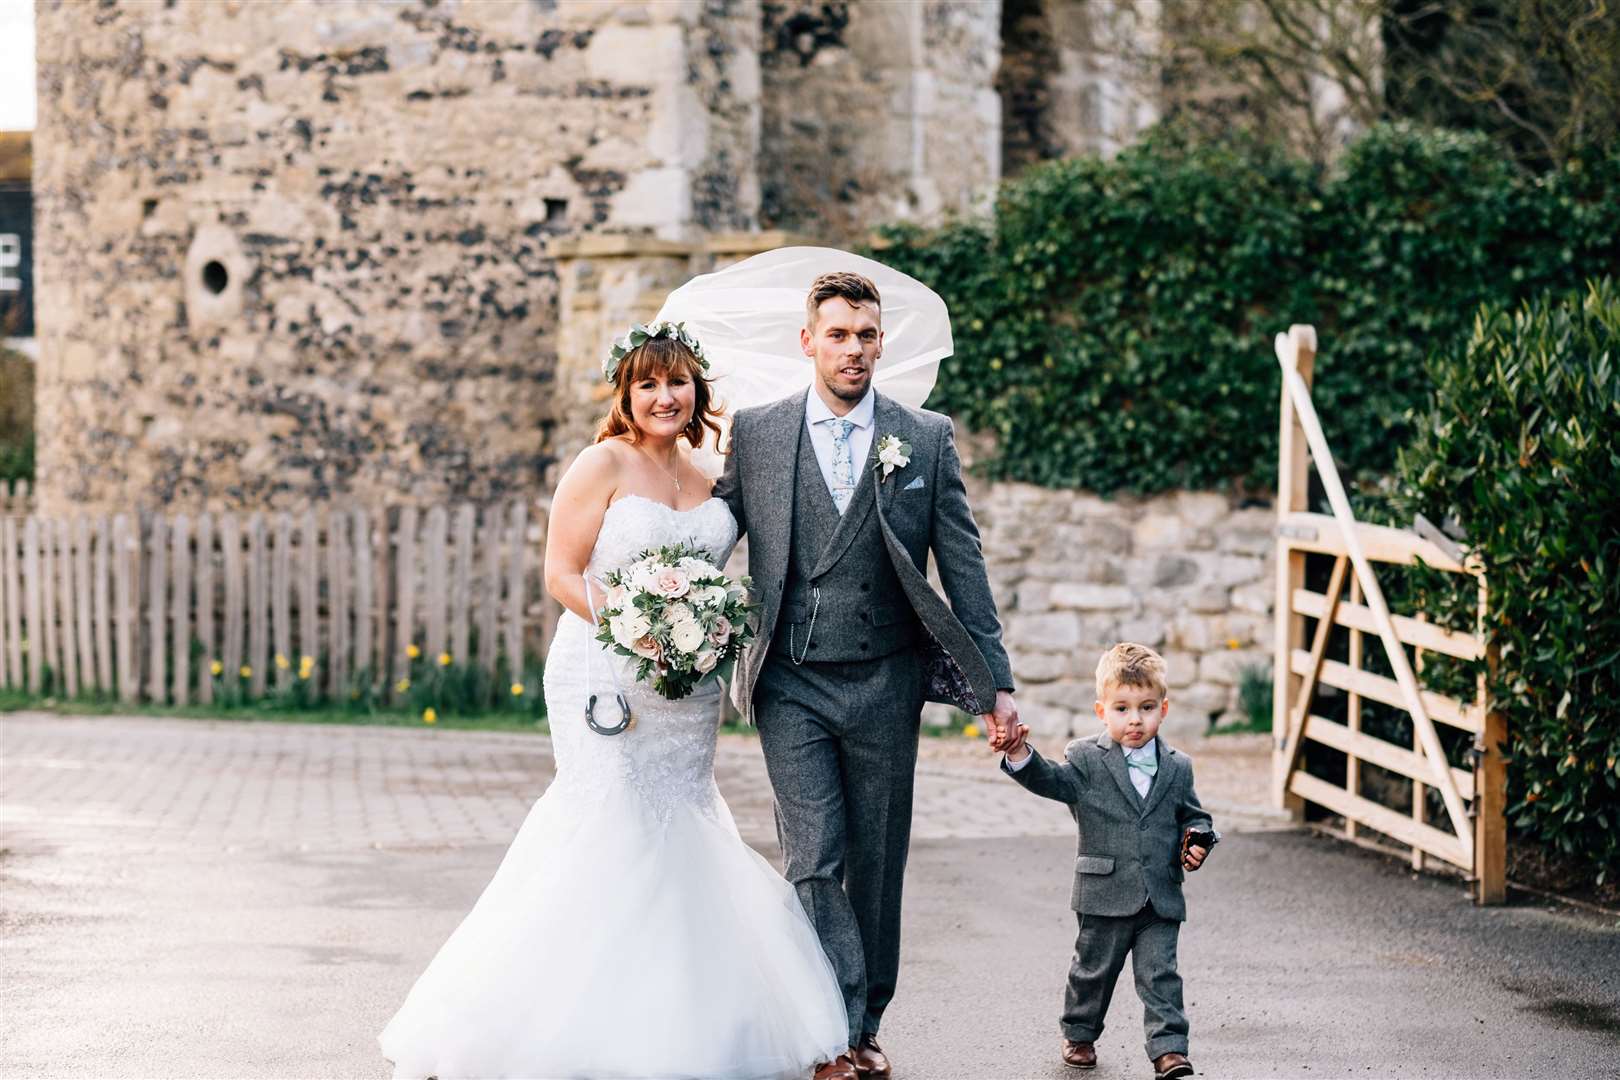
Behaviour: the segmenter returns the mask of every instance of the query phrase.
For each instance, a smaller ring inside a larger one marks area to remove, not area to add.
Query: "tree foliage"
[[[1395,118],[1483,133],[1508,151],[1512,159],[1535,170],[1562,164],[1582,147],[1612,141],[1620,131],[1620,11],[1613,0],[1207,0],[1180,0],[1166,8],[1171,40],[1177,45],[1166,65],[1167,87],[1184,83],[1225,88],[1225,92],[1172,94],[1171,110],[1219,126],[1252,123],[1293,134],[1295,143],[1320,161],[1331,157],[1345,133]]]

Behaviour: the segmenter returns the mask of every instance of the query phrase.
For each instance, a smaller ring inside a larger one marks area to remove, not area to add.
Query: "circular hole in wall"
[[[224,264],[218,260],[210,260],[202,267],[202,281],[204,286],[210,293],[217,295],[221,294],[229,284],[229,273]]]

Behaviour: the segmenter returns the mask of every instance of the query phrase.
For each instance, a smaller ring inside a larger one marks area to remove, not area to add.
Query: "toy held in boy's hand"
[[[1184,835],[1181,846],[1180,859],[1184,865],[1192,847],[1201,847],[1207,854],[1219,841],[1219,834],[1212,830],[1187,829]]]
[[[731,579],[709,561],[708,553],[690,545],[682,544],[643,551],[630,565],[604,575],[608,600],[599,617],[596,640],[611,647],[618,654],[638,660],[636,678],[670,700],[683,699],[707,679],[728,677],[743,649],[755,636],[747,621],[757,606],[748,602],[749,578]]]

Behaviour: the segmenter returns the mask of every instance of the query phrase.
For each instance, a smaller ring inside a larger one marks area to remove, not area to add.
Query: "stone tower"
[[[1081,1],[877,0],[344,0],[313,5],[229,0],[38,0],[39,119],[35,139],[39,507],[45,513],[142,507],[285,509],[317,502],[489,502],[542,491],[547,466],[580,442],[596,363],[609,333],[691,272],[776,242],[759,229],[791,229],[831,243],[854,243],[876,222],[982,207],[1001,175],[1006,97],[1036,84],[1053,119],[1092,91],[1085,56],[1051,34],[1096,38]],[[1089,136],[1062,124],[1042,154],[1085,149]],[[1022,66],[1003,75],[1003,40],[1014,41]],[[1051,50],[1060,66],[1027,63],[1031,48]]]

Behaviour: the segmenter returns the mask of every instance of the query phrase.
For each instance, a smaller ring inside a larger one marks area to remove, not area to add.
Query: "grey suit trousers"
[[[1062,1025],[1064,1038],[1092,1043],[1100,1036],[1115,986],[1129,952],[1132,962],[1137,992],[1143,1004],[1147,1056],[1152,1059],[1169,1052],[1187,1054],[1189,1027],[1183,1004],[1183,985],[1177,969],[1177,950],[1180,921],[1161,918],[1149,903],[1133,916],[1103,916],[1077,913],[1079,928],[1066,991]]]
[[[794,664],[777,654],[767,659],[755,689],[755,716],[767,769],[776,796],[778,832],[785,858],[785,876],[794,886],[839,980],[848,1012],[851,1046],[864,1033],[877,1033],[884,1009],[893,996],[898,975],[902,886],[909,843],[924,674],[915,650],[908,648],[884,657],[863,661]]]

